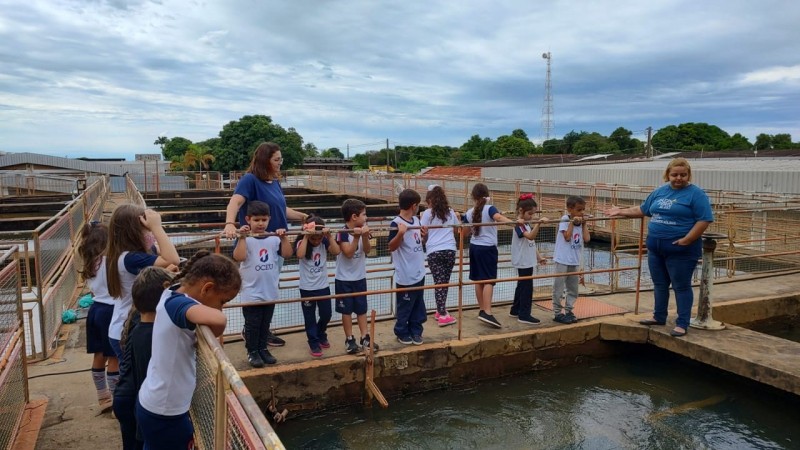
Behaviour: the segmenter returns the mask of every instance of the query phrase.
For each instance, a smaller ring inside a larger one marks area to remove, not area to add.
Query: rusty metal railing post
[[[717,244],[715,239],[722,239],[728,236],[716,233],[704,233],[702,237],[703,252],[702,255],[701,280],[697,316],[690,321],[690,326],[694,328],[710,330],[720,330],[725,329],[725,325],[721,322],[714,320],[712,316],[712,307],[711,294],[713,285],[714,273],[714,260],[713,255]]]
[[[464,235],[463,224],[461,224],[458,229],[459,235],[459,261],[458,284],[458,301],[457,322],[458,330],[457,339],[460,341],[462,337],[462,331],[463,289],[464,254]]]

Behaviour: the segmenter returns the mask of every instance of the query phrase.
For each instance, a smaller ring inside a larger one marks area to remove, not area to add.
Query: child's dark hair
[[[256,216],[265,216],[270,217],[270,208],[268,204],[264,202],[255,200],[248,202],[247,212],[246,215],[251,217]]]
[[[427,206],[431,211],[434,217],[438,218],[443,222],[445,222],[449,213],[450,207],[445,193],[442,187],[438,186],[434,186],[428,189],[426,196],[426,200]]]
[[[360,215],[362,211],[366,210],[366,205],[360,200],[351,198],[344,201],[341,208],[343,219],[345,221],[350,221],[353,215]]]
[[[569,196],[566,200],[566,207],[568,208],[572,208],[578,205],[584,205],[586,204],[585,200],[581,197],[572,195],[573,196]]]
[[[419,204],[421,201],[421,196],[415,190],[411,189],[405,189],[399,194],[398,198],[399,206],[401,210],[406,210],[410,208],[415,204]]]
[[[481,223],[482,217],[482,211],[487,202],[487,200],[490,195],[488,187],[482,183],[477,183],[472,187],[471,196],[475,204],[471,220],[472,223]],[[472,226],[472,231],[475,236],[480,235],[480,227],[476,226]]]
[[[179,280],[184,284],[192,285],[205,279],[208,279],[214,283],[217,291],[225,292],[238,291],[241,286],[241,277],[237,265],[228,257],[218,254],[214,254],[206,250],[200,250],[187,261],[182,271],[173,279],[173,283]]]
[[[148,313],[154,312],[162,294],[172,281],[174,275],[163,268],[154,266],[143,268],[135,279],[131,291],[133,304],[137,311]]]
[[[521,194],[518,199],[516,209],[525,212],[536,208],[537,204],[532,193],[527,193],[525,194]]]
[[[78,247],[78,253],[82,260],[82,267],[79,272],[84,281],[96,277],[100,264],[100,257],[105,253],[108,241],[108,228],[101,223],[93,221],[84,225],[81,231],[80,244]]]
[[[305,224],[312,223],[316,224],[315,229],[320,232],[325,225],[325,221],[320,217],[312,214],[305,219]],[[305,259],[311,259],[313,252],[313,247],[307,243],[305,255],[304,254]]]

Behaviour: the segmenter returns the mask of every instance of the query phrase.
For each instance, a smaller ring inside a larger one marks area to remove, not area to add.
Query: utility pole
[[[648,127],[646,128],[647,132],[647,140],[645,148],[645,155],[648,159],[653,157],[653,150],[651,141],[652,137],[652,127]]]
[[[351,159],[350,158],[349,143],[348,145],[347,143],[347,159]]]
[[[389,141],[387,137],[386,142],[386,167],[386,172],[389,173],[390,161],[389,145]]]

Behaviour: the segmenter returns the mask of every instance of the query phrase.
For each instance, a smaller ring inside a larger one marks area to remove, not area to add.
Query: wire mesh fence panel
[[[198,339],[196,362],[196,385],[190,409],[190,413],[195,430],[194,434],[196,447],[202,449],[215,450],[215,433],[222,430],[216,429],[223,424],[216,424],[217,412],[217,407],[224,408],[224,405],[217,405],[217,390],[225,387],[218,385],[218,376],[219,365],[212,351],[202,340]]]
[[[24,358],[21,340],[2,353],[3,359],[6,363],[0,372],[0,412],[0,448],[8,449],[12,448],[26,403],[27,382],[24,376]]]
[[[225,397],[228,411],[226,433],[226,449],[237,450],[257,450],[266,449],[252,425],[249,421],[244,410],[236,397],[232,392],[228,392]]]
[[[71,255],[58,274],[53,285],[46,288],[43,294],[43,299],[42,303],[43,309],[44,340],[43,347],[46,357],[49,353],[51,344],[55,342],[59,332],[61,324],[61,318],[62,314],[68,307],[75,300],[78,286],[78,276]]]
[[[72,240],[76,237],[72,232],[69,214],[62,216],[55,221],[34,240],[37,254],[36,258],[40,268],[41,279],[44,286],[51,280],[63,259],[67,255],[72,251]]]

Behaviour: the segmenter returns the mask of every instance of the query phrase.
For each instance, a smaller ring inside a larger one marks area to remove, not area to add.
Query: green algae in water
[[[275,428],[287,449],[698,449],[800,449],[800,399],[653,348],[620,358],[599,360],[586,364],[484,382],[469,388],[438,391],[403,399],[390,399],[390,409],[351,407],[311,416],[294,418]]]

